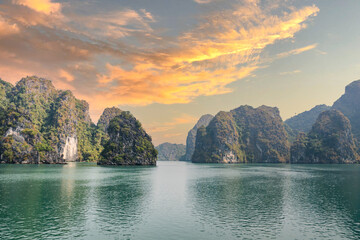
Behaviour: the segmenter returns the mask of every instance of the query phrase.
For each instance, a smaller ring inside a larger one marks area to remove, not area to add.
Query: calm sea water
[[[166,240],[179,239],[360,239],[360,165],[205,165],[180,162],[158,162],[158,167],[101,167],[94,164],[76,163],[65,165],[0,165],[0,239],[162,239]]]

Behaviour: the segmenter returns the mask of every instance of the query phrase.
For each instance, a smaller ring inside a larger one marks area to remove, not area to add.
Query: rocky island
[[[0,79],[0,163],[63,163],[75,161],[97,161],[99,165],[156,165],[158,152],[152,143],[151,138],[142,127],[141,123],[130,113],[115,107],[105,109],[96,126],[90,119],[88,102],[75,98],[71,91],[56,90],[50,80],[33,76],[21,79],[15,86]],[[360,115],[360,80],[347,85],[345,92],[332,106],[319,105],[306,112],[297,115],[283,122],[276,107],[261,106],[257,108],[245,105],[228,112],[220,111],[215,117],[209,114],[202,116],[193,128],[189,131],[186,143],[186,150],[184,145],[165,143],[158,146],[160,160],[190,160],[195,163],[359,163]]]
[[[184,156],[186,151],[185,147],[186,148],[184,144],[174,144],[166,142],[157,146],[156,148],[158,152],[158,160],[161,161],[177,161],[184,160]]]
[[[186,141],[186,152],[184,157],[182,158],[186,161],[191,161],[193,154],[195,150],[196,135],[199,128],[203,126],[203,127],[207,127],[210,122],[214,117],[214,116],[210,114],[206,114],[206,115],[201,116],[197,123],[195,125],[188,133]]]
[[[201,163],[285,163],[289,161],[290,151],[290,144],[278,109],[265,106],[254,108],[250,106],[240,106],[239,108],[226,112],[221,111],[212,119],[207,127],[202,126],[197,131],[195,151],[192,157],[192,162]]]
[[[324,111],[331,109],[331,107],[324,104],[320,105],[318,105],[309,110],[299,114],[291,118],[286,120],[285,122],[293,131],[298,132],[302,132],[306,133],[310,131],[313,125],[320,114]]]
[[[349,120],[352,128],[352,131],[354,135],[357,140],[360,140],[360,80],[358,80],[353,82],[346,86],[345,91],[345,93],[333,104],[332,109],[334,109],[338,110],[344,114]]]
[[[99,165],[156,165],[157,151],[151,141],[152,141],[151,137],[146,133],[142,127],[140,122],[134,117],[129,112],[125,111],[114,117],[109,123],[107,131],[110,138],[106,143],[103,150],[100,155]]]
[[[108,142],[117,132],[113,134],[108,132],[108,126],[111,125],[111,120],[124,112],[116,108],[109,108],[105,110],[99,121],[98,126],[92,123],[89,113],[89,107],[88,102],[75,98],[71,91],[56,90],[51,81],[43,78],[33,76],[22,79],[14,86],[0,79],[0,163],[64,163],[74,161],[97,161],[100,157],[100,153],[107,150],[103,148],[108,146]],[[156,156],[156,152],[152,149],[145,147],[142,151],[146,155]],[[124,126],[122,127],[132,130],[133,126],[137,131],[139,123],[134,125]],[[149,163],[148,159],[136,161],[137,165],[145,164]],[[146,135],[146,141],[142,142],[147,146],[151,144],[151,138]],[[127,152],[130,159],[133,152]],[[154,165],[154,158],[150,160]],[[116,128],[110,128],[116,132]],[[145,152],[150,149],[150,153]],[[130,118],[127,112],[126,116]]]
[[[339,110],[328,110],[320,114],[308,135],[301,133],[291,148],[291,163],[359,163],[360,158],[357,152],[358,150],[352,134],[350,122]]]
[[[191,162],[202,163],[327,163],[359,163],[360,115],[360,80],[353,82],[347,86],[344,94],[331,107],[326,105],[318,105],[283,122],[280,116],[278,109],[265,106],[255,108],[248,106],[242,106],[229,112],[220,112],[209,122],[208,126],[200,126],[195,134],[196,138],[195,149]],[[190,141],[189,148],[193,145]]]

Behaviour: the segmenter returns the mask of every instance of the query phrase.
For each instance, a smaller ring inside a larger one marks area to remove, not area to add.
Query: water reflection
[[[0,198],[1,208],[0,217],[2,220],[0,223],[0,229],[6,229],[9,231],[1,231],[0,238],[5,239],[22,239],[30,233],[32,238],[36,238],[40,239],[46,237],[66,236],[70,231],[73,234],[72,228],[79,227],[84,223],[83,213],[85,207],[83,203],[87,196],[85,189],[82,189],[80,185],[72,184],[72,188],[76,195],[64,194],[63,187],[59,182],[62,178],[61,170],[62,166],[13,166],[9,165],[1,168],[1,173],[0,190],[1,194]],[[80,229],[74,236],[78,236],[82,234]],[[34,172],[36,172],[36,177],[34,178]]]
[[[98,184],[93,190],[91,197],[93,201],[88,207],[89,209],[93,209],[92,215],[93,219],[93,223],[101,234],[97,237],[97,233],[93,235],[94,239],[99,239],[100,236],[104,236],[111,239],[118,238],[120,239],[129,238],[136,232],[136,228],[141,222],[146,212],[148,196],[149,183],[143,180],[150,168],[138,168],[134,167],[124,168],[103,168],[107,171],[116,172],[114,176],[101,180],[101,184]]]
[[[304,236],[304,238],[308,238],[316,236],[319,238],[334,239],[358,239],[359,233],[359,211],[360,207],[359,202],[359,169],[353,170],[359,166],[336,166],[293,167],[289,184],[287,188],[286,201],[285,224],[282,236]]]
[[[104,236],[116,237],[131,236],[134,225],[138,224],[141,219],[140,215],[144,212],[142,204],[146,194],[144,190],[147,184],[141,183],[142,174],[140,169],[101,168],[94,165],[83,165],[74,163],[70,165],[59,166],[49,165],[21,165],[1,165],[0,172],[0,239],[18,239],[31,238],[35,239],[54,238],[70,239],[74,238],[89,239],[100,239]]]
[[[226,236],[229,238],[253,238],[255,235],[261,238],[272,237],[276,236],[281,230],[283,213],[282,205],[283,197],[283,176],[279,174],[270,175],[249,169],[240,169],[229,176],[229,169],[216,167],[210,170],[208,175],[196,180],[191,187],[194,199],[193,209],[195,213],[204,227],[203,231],[214,231],[217,236]]]
[[[277,167],[271,166],[235,166],[230,170],[226,167],[209,168],[208,173],[193,181],[189,187],[192,194],[193,212],[203,227],[203,231],[227,238],[243,238],[310,239],[314,238],[337,239],[358,239],[360,235],[360,227],[359,223],[360,217],[360,170],[358,166],[338,166],[281,166]]]
[[[0,165],[0,239],[150,239],[168,240],[175,239],[310,239],[360,239],[360,165],[320,165],[209,165],[165,162],[153,168],[131,167],[100,167],[95,164],[76,164],[63,166],[47,165]]]

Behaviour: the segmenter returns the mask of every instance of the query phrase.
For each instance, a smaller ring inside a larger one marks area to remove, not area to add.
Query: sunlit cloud
[[[165,134],[163,135],[164,139],[169,138],[178,137],[176,136],[180,136],[183,134],[181,133],[168,133],[170,134]]]
[[[204,4],[209,3],[213,0],[194,0],[195,2],[199,4]]]
[[[217,13],[205,17],[203,22],[195,29],[179,37],[177,46],[149,52],[134,61],[131,68],[119,65],[107,64],[107,73],[98,75],[99,86],[107,88],[107,93],[101,95],[103,102],[116,102],[120,104],[127,104],[144,105],[156,102],[165,104],[182,103],[188,103],[198,96],[207,96],[228,93],[233,90],[227,87],[231,83],[251,75],[259,66],[259,56],[265,47],[280,40],[294,37],[295,33],[306,27],[303,23],[311,16],[316,15],[319,9],[315,6],[310,6],[278,16],[271,16],[255,2],[249,1],[248,5],[222,12],[221,16]],[[298,54],[316,47],[316,44],[299,49],[278,56]]]
[[[280,53],[277,55],[280,59],[281,58],[287,57],[291,55],[295,55],[311,50],[316,48],[318,44],[311,44],[313,45],[309,45],[304,47],[291,50],[291,51]]]
[[[155,22],[155,17],[149,12],[144,9],[140,9],[138,12],[132,9],[124,9],[126,10],[110,12],[105,15],[103,14],[88,16],[79,16],[77,20],[83,22],[85,27],[87,28],[87,32],[83,34],[93,33],[97,35],[101,34],[108,37],[117,38],[123,38],[139,32],[145,33],[149,33],[153,31],[149,23]]]
[[[195,124],[198,119],[198,118],[195,117],[190,115],[184,114],[179,117],[173,118],[173,120],[168,122],[161,123],[157,122],[154,122],[150,124],[144,126],[150,134],[151,133],[165,132],[169,130],[174,129],[179,125],[191,124]]]
[[[279,10],[277,4],[264,5],[258,1],[236,1],[228,8],[204,13],[195,19],[199,22],[191,28],[174,36],[168,36],[155,27],[159,19],[145,8],[137,9],[125,8],[112,11],[78,14],[70,8],[72,3],[62,4],[47,0],[30,1],[26,0],[6,0],[0,4],[0,52],[5,53],[0,56],[0,73],[2,77],[9,76],[14,83],[15,71],[49,77],[57,87],[73,89],[77,96],[89,101],[95,121],[103,108],[108,106],[133,105],[188,103],[200,96],[209,96],[228,93],[233,91],[229,84],[253,75],[256,70],[265,66],[262,57],[266,47],[284,39],[293,39],[296,33],[307,27],[306,22],[320,10],[315,5],[296,8],[292,6]],[[276,55],[274,59],[301,53],[316,48],[315,44],[303,48]],[[203,1],[198,2],[213,4],[217,1]],[[8,69],[12,74],[1,69]]]
[[[13,0],[13,3],[16,4],[23,5],[32,9],[38,12],[40,12],[46,14],[57,14],[60,12],[61,8],[61,4],[59,3],[55,3],[50,0]]]
[[[280,75],[284,76],[287,75],[292,75],[296,74],[301,73],[301,70],[294,70],[294,71],[280,72]]]
[[[185,114],[181,116],[176,118],[171,122],[165,123],[165,125],[171,126],[175,126],[180,124],[184,124],[195,123],[198,119],[196,117]]]
[[[63,69],[62,68],[59,72],[59,76],[69,82],[75,81],[73,80],[75,79],[73,75],[67,71]]]
[[[0,16],[0,37],[14,34],[19,33],[20,30],[19,29],[17,25],[17,24],[8,22]]]

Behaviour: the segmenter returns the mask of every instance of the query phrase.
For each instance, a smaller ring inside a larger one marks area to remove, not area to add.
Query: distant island
[[[359,149],[360,129],[360,81],[354,81],[346,87],[345,93],[331,106],[319,105],[308,111],[299,114],[285,121],[281,119],[279,109],[275,107],[261,106],[256,108],[245,105],[228,112],[221,111],[214,116],[209,114],[202,116],[188,134],[186,145],[166,143],[161,144],[155,148],[150,137],[142,127],[141,123],[129,112],[114,107],[105,109],[96,126],[90,119],[88,102],[74,98],[71,91],[56,90],[50,80],[34,76],[21,79],[15,86],[0,79],[0,163],[37,164],[58,164],[76,161],[95,161],[100,165],[156,165],[156,160],[167,161],[191,161],[195,163],[290,163],[294,164],[305,163],[360,163]]]
[[[96,161],[100,164],[109,165],[155,165],[157,153],[150,138],[143,129],[140,122],[135,119],[129,112],[124,112],[117,108],[106,108],[97,125],[91,122],[89,111],[89,104],[85,101],[76,99],[71,91],[56,90],[49,80],[34,76],[21,79],[15,86],[0,79],[0,163],[19,163],[23,164],[30,163],[63,163],[75,161]]]
[[[174,144],[166,142],[157,146],[156,148],[158,152],[158,160],[161,161],[180,161],[184,160],[184,156],[186,151],[186,146],[183,144]]]
[[[241,106],[229,112],[220,112],[206,124],[197,128],[194,151],[190,158],[191,162],[200,163],[325,163],[360,163],[359,154],[360,124],[360,80],[353,82],[346,87],[345,94],[338,99],[332,106],[319,105],[308,111],[299,114],[283,122],[278,109],[266,106],[255,108],[248,106]]]

